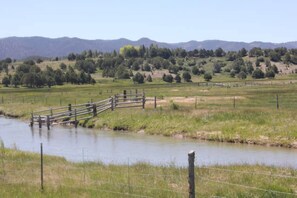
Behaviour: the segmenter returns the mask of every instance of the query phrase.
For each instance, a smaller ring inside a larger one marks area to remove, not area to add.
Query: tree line
[[[76,70],[76,69],[70,66],[67,67],[64,63],[61,63],[59,68],[55,70],[52,67],[46,66],[45,70],[41,70],[41,68],[35,64],[35,60],[26,60],[22,64],[15,68],[15,71],[13,75],[8,74],[2,78],[2,84],[7,87],[10,85],[14,87],[18,87],[19,85],[31,88],[38,88],[46,86],[50,87],[54,85],[63,85],[64,83],[79,84],[93,84],[97,82],[91,77],[90,73],[85,72],[83,69]]]

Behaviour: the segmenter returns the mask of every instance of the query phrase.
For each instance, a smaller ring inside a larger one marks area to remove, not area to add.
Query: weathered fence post
[[[117,94],[116,94],[114,98],[114,108],[117,107],[118,101],[119,103],[119,98]]]
[[[50,115],[53,116],[53,111],[51,107],[50,110]]]
[[[31,116],[30,126],[33,127],[34,121],[34,115],[32,111]]]
[[[69,115],[70,117],[71,115],[72,108],[71,104],[68,104],[68,111],[70,112]]]
[[[111,104],[111,110],[114,111],[114,98],[112,96],[110,100]]]
[[[38,121],[40,130],[42,128],[42,124],[41,117],[39,114]]]
[[[93,117],[97,116],[97,109],[96,104],[93,104],[92,109],[93,107]]]
[[[41,190],[42,192],[44,188],[43,183],[43,145],[44,144],[40,143],[40,155],[41,159],[40,157],[41,161],[40,167],[41,166],[40,168],[41,174]]]
[[[76,109],[74,110],[75,116],[75,122],[74,125],[75,123],[75,127],[76,129],[78,124],[77,117],[77,110]]]
[[[143,91],[142,100],[142,108],[145,109],[145,93]]]
[[[278,93],[276,96],[276,104],[277,102],[276,106],[277,104],[277,109],[279,109],[279,102]]]
[[[127,97],[127,93],[126,90],[123,90],[123,99],[125,103]]]
[[[157,104],[156,95],[154,98],[154,108],[156,109],[157,108]]]
[[[50,129],[50,119],[49,115],[47,115],[46,121],[47,123],[47,127],[49,131]]]
[[[194,170],[195,166],[194,167],[195,155],[195,150],[194,152],[193,150],[188,153],[188,161],[189,165],[188,170],[188,175],[189,191],[189,198],[195,198],[195,174]]]

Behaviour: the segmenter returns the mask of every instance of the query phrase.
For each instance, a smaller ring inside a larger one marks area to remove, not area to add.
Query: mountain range
[[[118,50],[125,45],[134,45],[136,46],[143,45],[147,47],[152,44],[156,44],[160,47],[164,47],[172,49],[177,48],[182,48],[187,50],[200,49],[212,49],[214,50],[220,47],[226,51],[237,51],[244,47],[248,50],[254,47],[269,48],[285,47],[289,49],[292,48],[297,48],[297,41],[291,42],[281,43],[259,42],[253,42],[249,43],[217,40],[193,41],[174,43],[157,42],[148,38],[142,38],[136,41],[129,40],[124,38],[112,40],[89,40],[77,38],[73,38],[65,37],[57,38],[35,37],[9,37],[0,39],[0,60],[9,57],[16,59],[22,59],[33,56],[46,57],[50,58],[53,57],[60,57],[67,56],[70,52],[79,53],[85,50],[97,50],[103,52],[110,52],[114,50]]]

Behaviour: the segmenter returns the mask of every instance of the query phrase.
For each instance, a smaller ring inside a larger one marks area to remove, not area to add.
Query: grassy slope
[[[170,166],[153,166],[141,163],[133,165],[104,165],[100,163],[70,163],[61,158],[55,157],[45,156],[44,161],[44,191],[40,192],[40,174],[39,155],[22,152],[14,150],[0,149],[1,153],[0,170],[0,191],[1,197],[135,197],[132,195],[139,195],[151,197],[187,197],[188,184],[187,183],[187,169]],[[227,197],[295,197],[291,195],[297,192],[296,182],[297,180],[297,171],[290,169],[267,167],[257,165],[253,166],[241,165],[228,166],[196,167],[196,190],[197,196],[202,197],[222,196]],[[276,193],[272,191],[284,192],[289,194]],[[269,191],[264,191],[260,189],[271,190]],[[255,187],[259,189],[248,188]]]

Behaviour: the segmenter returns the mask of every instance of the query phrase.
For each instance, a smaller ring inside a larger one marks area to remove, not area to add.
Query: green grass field
[[[44,156],[44,190],[41,192],[40,177],[40,158],[38,154],[34,154],[1,148],[0,175],[0,193],[2,198],[9,197],[188,197],[188,193],[187,168],[178,168],[173,165],[163,166],[154,166],[144,163],[120,165],[105,165],[101,163],[72,163],[58,157]],[[216,166],[206,167],[196,166],[195,170],[196,196],[199,197],[295,197],[297,192],[297,171],[292,169],[268,167],[257,165],[252,166],[248,165],[235,165],[233,166]]]

